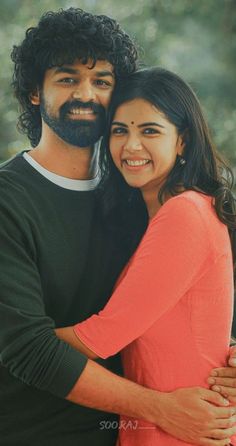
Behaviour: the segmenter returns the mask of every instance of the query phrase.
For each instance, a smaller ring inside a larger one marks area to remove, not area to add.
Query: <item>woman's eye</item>
[[[117,128],[113,128],[111,134],[117,135],[121,135],[125,133],[126,133],[126,129],[122,127],[115,127]]]
[[[143,133],[145,134],[152,135],[156,134],[160,134],[160,133],[157,129],[151,128],[148,128],[144,129]]]

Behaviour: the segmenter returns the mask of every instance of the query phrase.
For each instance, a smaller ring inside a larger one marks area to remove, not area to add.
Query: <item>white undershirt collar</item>
[[[100,173],[99,170],[95,178],[88,180],[80,180],[67,178],[51,172],[42,166],[36,161],[25,151],[23,154],[24,159],[36,170],[43,176],[53,183],[62,188],[77,191],[89,191],[95,189],[98,185],[100,181]],[[96,143],[94,151],[99,150],[99,143]]]

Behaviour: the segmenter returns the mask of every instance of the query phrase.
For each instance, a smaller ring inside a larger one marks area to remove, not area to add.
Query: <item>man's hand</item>
[[[159,406],[159,415],[156,424],[171,435],[178,438],[183,441],[194,444],[204,446],[223,446],[229,444],[231,435],[236,434],[236,427],[232,427],[236,422],[236,407],[227,407],[228,403],[220,394],[211,391],[207,389],[200,388],[183,388],[166,394],[162,393],[158,394]],[[223,405],[226,407],[218,407]]]
[[[218,393],[204,388],[183,388],[167,393],[146,388],[119,376],[115,375],[89,359],[82,373],[72,389],[67,396],[68,400],[74,403],[114,413],[118,413],[132,418],[145,420],[158,426],[171,435],[185,442],[201,446],[224,446],[228,444],[230,437],[236,433],[236,427],[232,427],[236,422],[236,407],[230,407],[228,401]]]
[[[231,403],[236,404],[236,346],[230,347],[230,353],[229,357],[228,362],[229,367],[213,369],[208,379],[208,383],[211,387],[211,389],[215,391],[220,393],[228,399]]]

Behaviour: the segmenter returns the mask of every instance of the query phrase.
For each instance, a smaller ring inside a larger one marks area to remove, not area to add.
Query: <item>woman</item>
[[[109,173],[105,183],[108,196],[108,211],[113,212],[119,208],[118,214],[122,222],[126,216],[133,225],[130,229],[125,225],[125,233],[136,240],[135,221],[132,217],[134,211],[139,209],[141,215],[140,191],[146,207],[149,221],[146,232],[137,250],[119,279],[111,299],[102,311],[74,327],[80,348],[92,357],[106,358],[121,350],[125,376],[147,387],[166,392],[182,387],[205,386],[211,368],[225,365],[231,330],[233,299],[233,268],[232,253],[235,261],[235,203],[231,190],[230,171],[215,152],[198,101],[189,86],[175,74],[159,68],[141,70],[132,75],[116,88],[110,108],[109,123],[110,136],[109,141],[110,152],[106,153],[105,162]],[[158,428],[140,420],[135,428],[129,429],[129,419],[122,417],[118,445],[125,446],[175,445],[184,444]]]

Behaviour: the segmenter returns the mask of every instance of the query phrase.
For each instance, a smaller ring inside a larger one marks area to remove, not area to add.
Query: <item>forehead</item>
[[[56,66],[46,71],[46,75],[50,77],[50,76],[54,76],[65,72],[69,74],[82,75],[87,77],[91,77],[95,75],[104,76],[109,76],[114,78],[114,69],[113,65],[109,62],[105,60],[97,60],[96,64],[94,65],[93,61],[89,59],[85,64],[78,60],[71,64],[64,64],[60,66]]]
[[[165,116],[155,105],[148,101],[144,99],[140,98],[135,98],[135,99],[125,102],[118,107],[115,113],[115,119],[120,121],[124,121],[127,123],[131,123],[131,120],[135,124],[139,124],[140,122],[158,120],[158,122],[167,122],[167,118]]]

